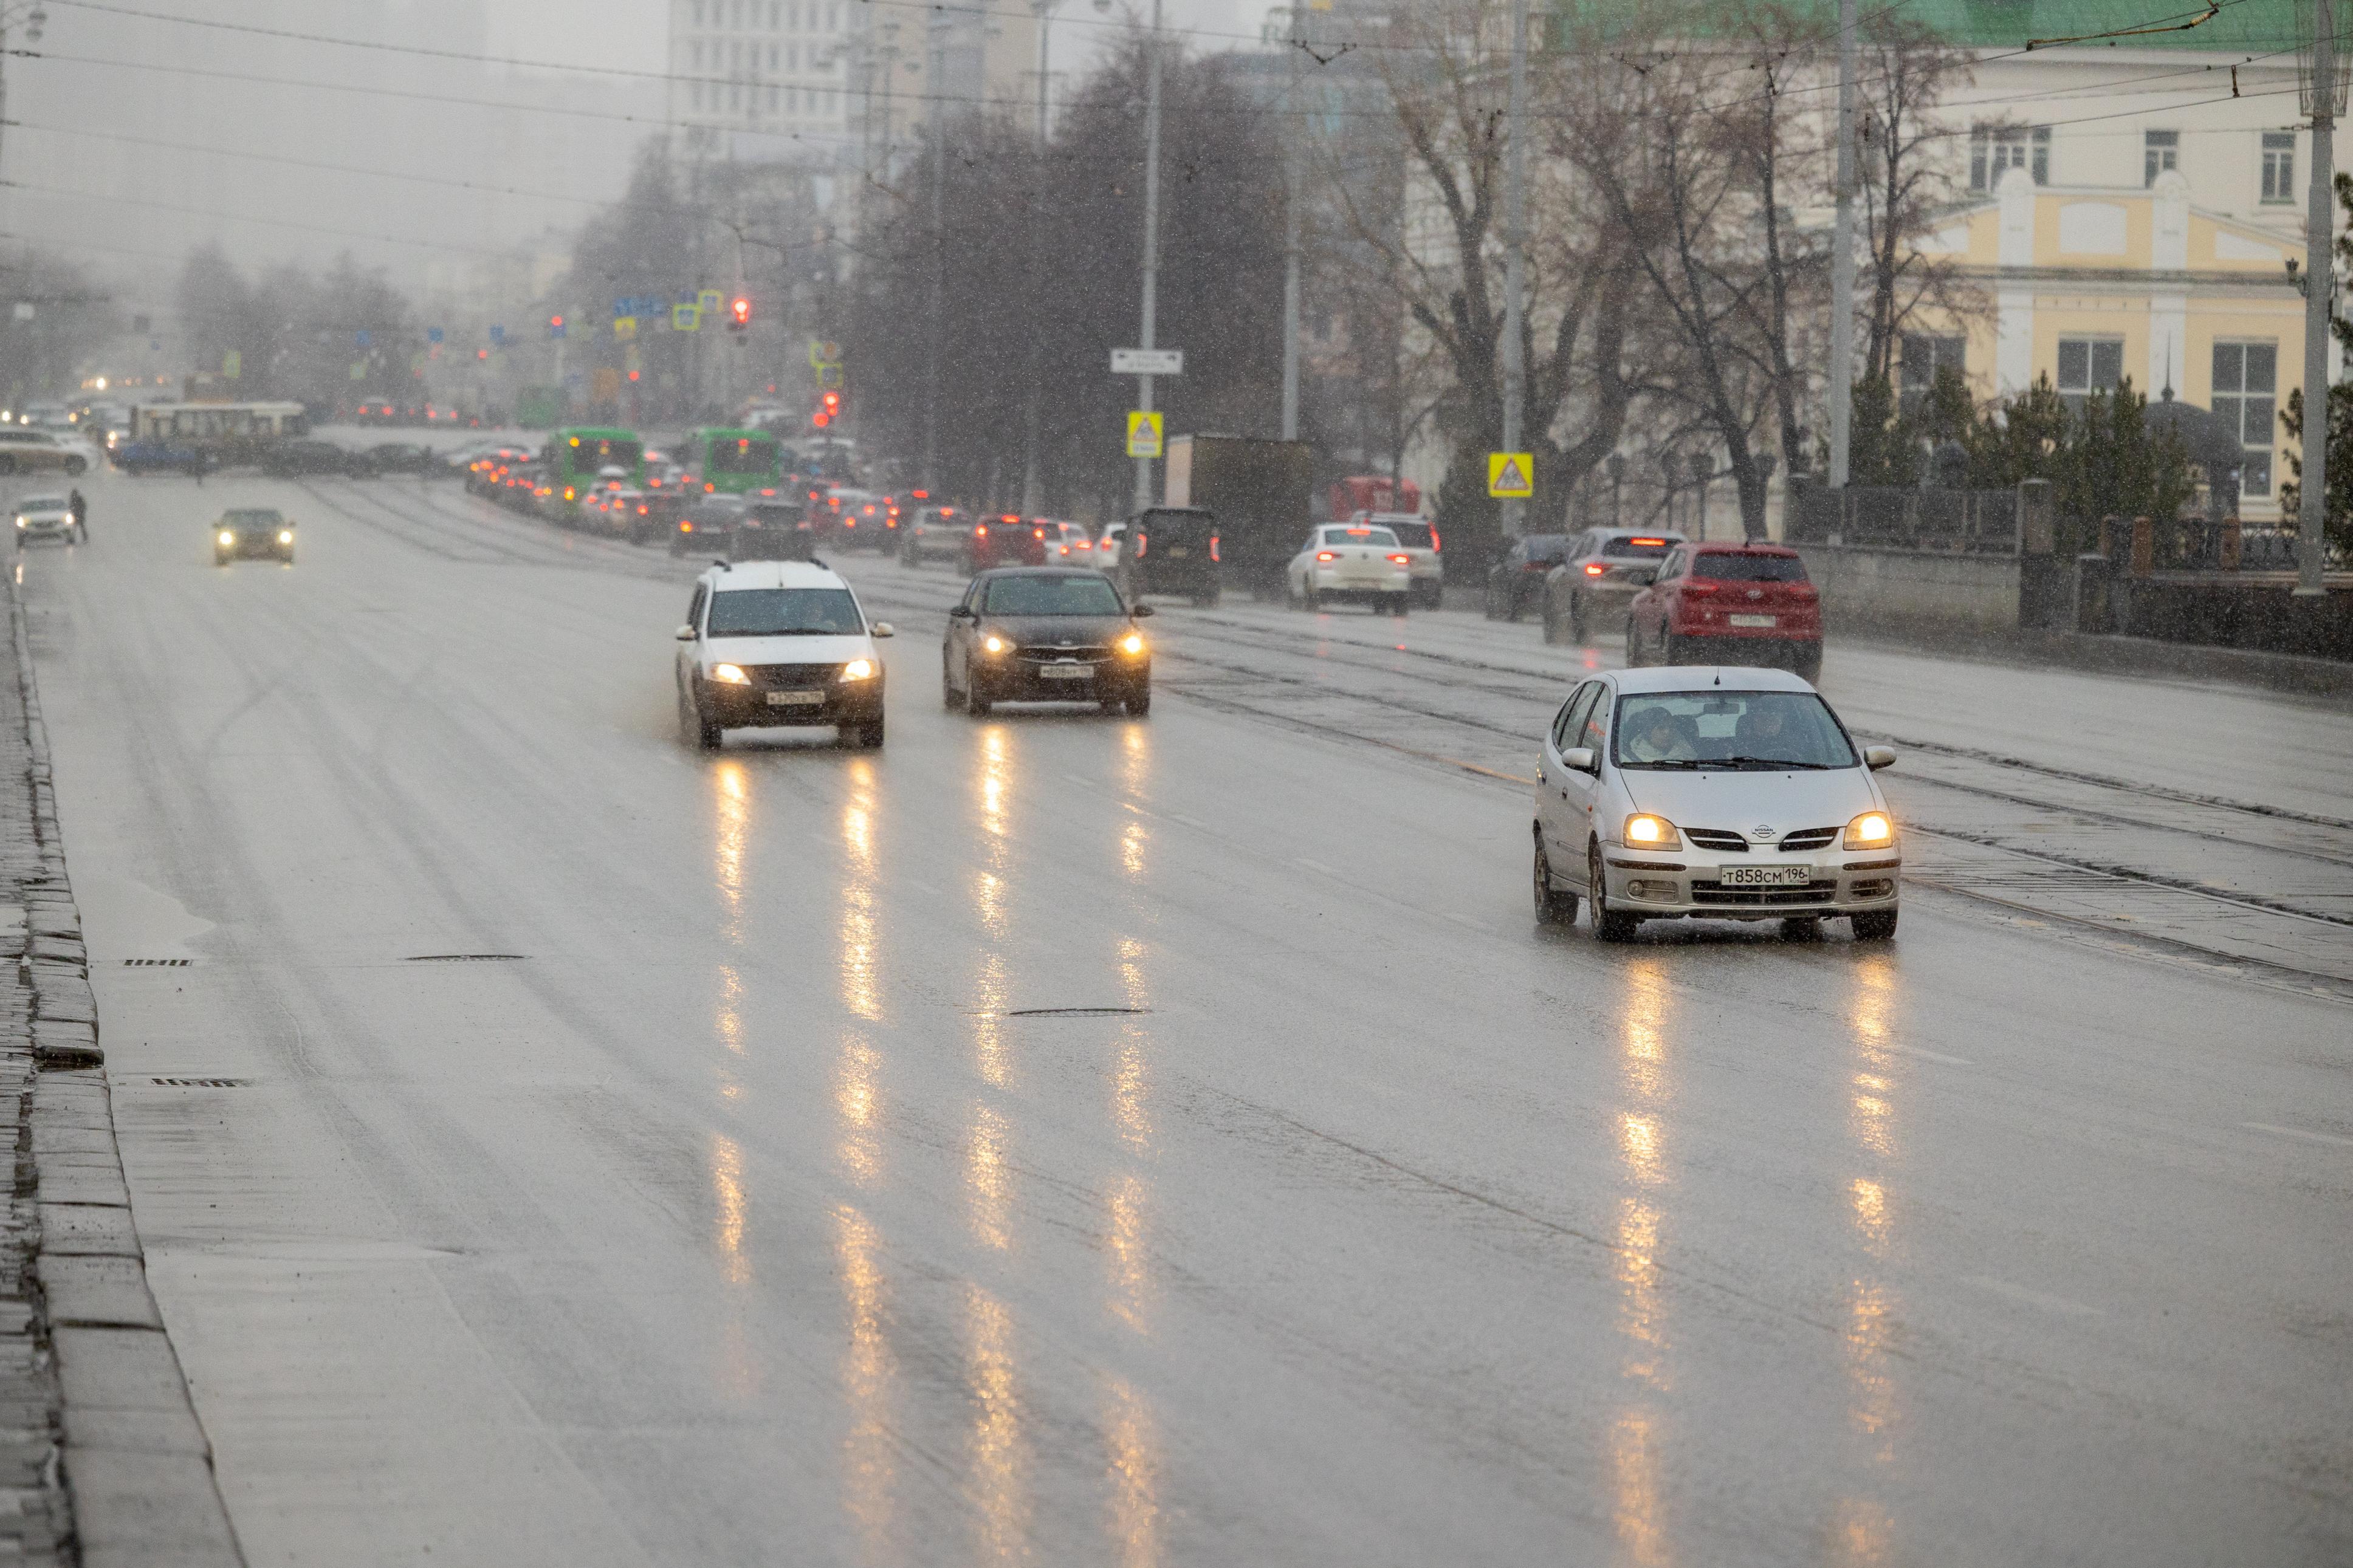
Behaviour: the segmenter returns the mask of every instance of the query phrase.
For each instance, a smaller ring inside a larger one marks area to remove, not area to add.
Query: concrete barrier
[[[2018,557],[2003,554],[1961,554],[1848,545],[1805,543],[1797,546],[1820,593],[1833,636],[1838,629],[1916,634],[1939,641],[2014,630],[2019,625],[2021,567]]]

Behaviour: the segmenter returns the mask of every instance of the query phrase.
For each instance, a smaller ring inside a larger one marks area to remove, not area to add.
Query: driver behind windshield
[[[1008,616],[1113,616],[1124,613],[1119,596],[1110,582],[1097,574],[1074,574],[1065,576],[1010,576],[993,581],[988,587],[986,605],[987,614]]]
[[[710,637],[855,635],[864,631],[853,596],[847,590],[835,588],[785,588],[781,589],[740,589],[719,592],[712,596],[707,630]]]

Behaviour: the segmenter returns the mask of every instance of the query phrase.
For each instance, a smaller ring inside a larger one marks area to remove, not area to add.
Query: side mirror
[[[1574,771],[1598,775],[1599,764],[1597,754],[1592,749],[1585,747],[1574,747],[1562,752],[1561,758],[1564,765]]]
[[[1893,766],[1897,759],[1897,753],[1894,749],[1883,746],[1874,746],[1864,749],[1864,760],[1867,767],[1874,772]]]
[[[870,635],[876,639],[889,638],[894,637],[894,627],[889,623],[873,623],[870,629]]]
[[[1137,604],[1131,608],[1132,618],[1144,618],[1153,616],[1155,613],[1155,607],[1148,604]]]
[[[966,605],[959,605],[948,611],[948,617],[953,620],[972,620],[977,618],[976,612]]]
[[[696,629],[691,625],[681,625],[675,634],[676,640],[682,642],[691,642],[696,639]]]

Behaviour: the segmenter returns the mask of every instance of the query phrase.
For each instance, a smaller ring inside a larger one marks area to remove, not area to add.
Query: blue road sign
[[[492,324],[489,330],[490,341],[495,345],[502,345],[506,336],[506,328],[501,324]]]
[[[442,343],[445,336],[443,329],[438,327],[428,328],[427,336],[428,342],[437,345]]]
[[[356,346],[364,349],[371,346],[372,335],[368,330],[359,330],[354,334]]]

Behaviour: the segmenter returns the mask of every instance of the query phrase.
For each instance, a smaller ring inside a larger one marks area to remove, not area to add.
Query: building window
[[[1979,126],[1972,129],[1970,142],[1970,188],[1974,191],[1993,191],[2008,168],[2026,167],[2035,185],[2048,184],[2051,133],[2048,128],[1997,127]]]
[[[2163,131],[2150,130],[2144,132],[2144,184],[2150,187],[2161,173],[2177,170],[2179,166],[2179,131]]]
[[[2263,132],[2262,138],[2261,199],[2267,203],[2291,203],[2295,199],[2294,190],[2295,138],[2294,132]]]
[[[2058,343],[2056,386],[2070,411],[2080,412],[2091,394],[2115,392],[2122,378],[2124,342],[2115,338],[2062,338]]]
[[[768,26],[771,31],[779,29],[781,23],[781,0],[770,0],[768,10]]]
[[[1965,375],[1965,340],[1957,336],[1946,337],[1907,333],[1902,340],[1900,365],[1900,406],[1906,415],[1914,411],[1926,399],[1939,374],[1947,369]]]
[[[705,6],[704,0],[694,0],[691,7],[692,26],[699,29],[705,26]]]
[[[2216,342],[2213,348],[2212,411],[2234,426],[2246,450],[2241,479],[2241,491],[2243,497],[2266,498],[2272,494],[2272,464],[2275,403],[2277,347],[2274,342]]]

